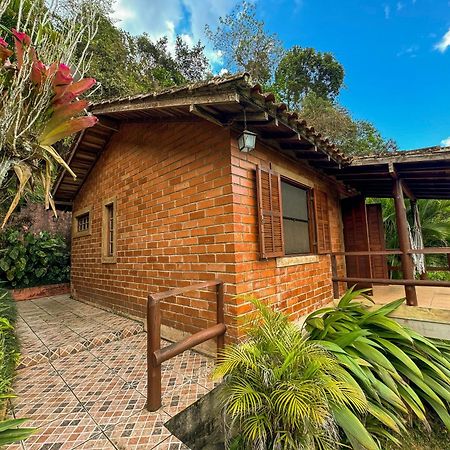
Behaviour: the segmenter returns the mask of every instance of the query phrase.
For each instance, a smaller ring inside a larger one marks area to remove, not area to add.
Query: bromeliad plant
[[[364,290],[350,289],[342,298],[336,307],[326,308],[316,311],[309,316],[305,323],[306,329],[309,333],[309,340],[325,348],[336,356],[354,382],[361,386],[368,403],[368,414],[359,417],[365,433],[348,427],[345,422],[338,421],[354,449],[379,449],[382,441],[387,439],[398,445],[401,434],[406,432],[406,427],[411,420],[419,420],[429,429],[427,417],[431,408],[450,431],[450,417],[449,413],[450,397],[450,344],[433,339],[428,339],[408,328],[404,327],[388,316],[400,306],[404,300],[398,300],[377,309],[370,308],[359,299],[363,296],[371,301]],[[379,442],[376,446],[368,446],[360,440],[368,432]]]
[[[67,24],[58,30],[52,29],[48,14],[38,14],[44,2],[32,2],[27,13],[19,11],[17,29],[7,30],[3,26],[4,38],[0,38],[0,188],[5,188],[15,177],[17,181],[16,193],[2,221],[4,226],[20,199],[31,186],[41,185],[44,193],[46,207],[52,207],[56,214],[51,194],[51,187],[54,165],[62,165],[71,175],[76,176],[52,145],[66,137],[95,124],[98,119],[86,113],[88,102],[78,98],[95,84],[95,80],[91,78],[82,78],[82,65],[85,53],[79,61],[75,62],[76,49],[82,37],[87,33],[91,39],[95,34],[95,21],[92,16],[84,14],[83,18],[69,17]],[[0,0],[0,19],[9,2],[4,0]],[[75,71],[68,66],[73,63]],[[23,0],[18,7],[23,9]],[[14,44],[9,45],[8,40]]]
[[[259,301],[252,300],[258,313],[248,329],[249,339],[244,343],[228,346],[220,357],[215,377],[224,377],[224,405],[230,431],[238,435],[234,443],[236,449],[338,449],[338,428],[335,419],[358,425],[354,412],[361,414],[366,411],[367,405],[364,395],[356,383],[352,382],[336,358],[319,344],[305,339],[297,326],[288,320],[287,316],[272,310]],[[368,442],[373,443],[369,435]]]

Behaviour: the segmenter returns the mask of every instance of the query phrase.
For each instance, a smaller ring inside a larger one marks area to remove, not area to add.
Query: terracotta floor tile
[[[178,439],[175,436],[171,435],[161,443],[154,447],[154,450],[189,450],[189,448]]]
[[[102,434],[96,437],[85,442],[72,448],[74,450],[114,450],[118,449],[108,440],[109,439]],[[124,449],[119,449],[122,450]]]
[[[85,411],[73,414],[67,414],[58,419],[41,426],[36,434],[29,437],[24,443],[25,450],[44,450],[49,449],[67,450],[72,449],[79,443],[86,441],[92,437],[97,435],[101,432],[95,423]]]
[[[130,417],[125,421],[114,426],[105,431],[105,432],[114,444],[120,449],[135,450],[144,450],[151,449],[168,438],[171,434],[168,429],[164,427],[164,423],[171,418],[163,412],[151,413],[145,410],[137,414]]]
[[[191,381],[180,386],[163,396],[162,401],[162,410],[171,416],[173,416],[177,414],[195,402],[208,393],[207,389],[194,382]]]
[[[156,414],[145,411],[147,374],[146,335],[142,330],[142,324],[75,301],[64,295],[51,298],[35,300],[18,305],[20,316],[17,329],[22,342],[24,363],[28,360],[31,365],[18,371],[15,384],[15,392],[20,396],[12,401],[12,411],[19,417],[30,416],[29,426],[40,426],[39,432],[28,440],[25,447],[17,446],[9,450],[43,449],[116,450],[140,449],[181,450],[187,448],[164,427],[165,421],[185,408],[207,393],[213,385],[209,378],[213,363],[211,359],[194,352],[186,352],[162,365],[163,408]],[[162,341],[162,346],[168,345],[167,341]]]
[[[84,400],[83,405],[89,413],[102,429],[110,425],[114,425],[124,421],[130,416],[143,410],[146,403],[146,398],[134,389],[123,388],[109,395],[105,395],[93,396]]]

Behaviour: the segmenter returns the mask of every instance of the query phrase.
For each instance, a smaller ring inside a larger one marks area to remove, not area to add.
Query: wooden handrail
[[[365,283],[385,285],[419,286],[446,287],[450,287],[450,281],[430,280],[418,280],[396,279],[385,279],[367,278],[347,277],[343,277],[333,276],[331,281],[336,282],[361,283]]]
[[[371,250],[363,251],[355,251],[345,252],[347,251],[330,252],[329,254],[336,256],[366,256],[389,255],[400,255],[402,254],[401,250],[397,249],[387,249],[389,250],[369,251]],[[427,247],[429,248],[417,249],[410,249],[406,252],[409,254],[450,254],[450,247]]]
[[[422,279],[417,281],[415,278],[401,279],[389,279],[353,277],[338,277],[336,256],[362,256],[391,255],[402,255],[403,253],[398,249],[390,249],[381,251],[353,251],[348,252],[344,251],[334,252],[330,252],[331,262],[333,292],[334,298],[339,298],[339,282],[387,285],[400,285],[405,286],[405,290],[415,286],[450,287],[450,281],[430,280]],[[410,249],[405,252],[410,255],[415,254],[422,254],[426,255],[435,254],[447,254],[448,268],[442,267],[435,267],[435,269],[442,269],[439,271],[450,271],[450,247],[430,247],[421,249]],[[402,266],[395,266],[402,271]],[[415,305],[417,304],[408,302],[409,305]],[[429,270],[433,269],[430,266]]]
[[[166,361],[181,353],[213,338],[217,338],[217,351],[219,352],[223,349],[226,330],[226,326],[224,322],[224,288],[222,280],[215,280],[198,283],[180,288],[176,288],[163,292],[149,295],[147,305],[147,375],[148,379],[147,388],[147,409],[151,412],[158,410],[161,406],[161,364]],[[161,317],[160,300],[198,290],[207,288],[216,286],[217,303],[216,307],[217,321],[216,325],[200,331],[177,342],[169,345],[161,349]]]

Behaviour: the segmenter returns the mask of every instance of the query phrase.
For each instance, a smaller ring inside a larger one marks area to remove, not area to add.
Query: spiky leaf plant
[[[339,446],[338,431],[334,413],[339,414],[338,422],[343,422],[356,433],[360,433],[361,423],[354,414],[363,414],[368,406],[363,393],[356,383],[352,382],[335,357],[318,343],[305,340],[300,329],[282,314],[274,311],[259,301],[252,300],[258,312],[249,327],[247,340],[239,344],[227,346],[219,358],[219,364],[214,373],[216,377],[224,377],[224,406],[229,428],[239,435],[241,449],[334,449]],[[377,448],[371,436],[363,432],[369,448]]]
[[[398,300],[376,309],[362,302],[361,296],[371,300],[366,294],[366,290],[356,290],[352,288],[346,292],[335,308],[326,308],[316,311],[309,316],[305,323],[311,341],[326,348],[333,353],[347,371],[348,377],[361,387],[368,401],[368,414],[360,418],[366,428],[380,442],[387,439],[398,445],[402,433],[406,433],[406,427],[411,420],[419,421],[429,428],[428,421],[429,409],[434,410],[445,426],[450,430],[450,417],[449,413],[450,397],[450,344],[433,339],[429,339],[400,324],[388,316],[402,304],[404,299]],[[337,419],[353,446],[352,436],[341,422]],[[367,448],[359,442],[354,448]]]

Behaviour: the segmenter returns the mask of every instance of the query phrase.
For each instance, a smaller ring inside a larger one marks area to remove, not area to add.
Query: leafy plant
[[[22,233],[16,229],[8,229],[0,234],[0,280],[12,287],[24,287],[65,282],[69,280],[70,266],[70,253],[64,238],[58,235],[53,235],[48,232],[42,232],[35,234],[30,232]]]
[[[354,382],[360,385],[367,399],[368,405],[368,415],[359,417],[366,429],[380,442],[387,439],[396,444],[400,444],[400,438],[410,420],[419,421],[429,429],[429,409],[433,409],[446,428],[450,430],[450,419],[449,410],[450,394],[448,388],[450,384],[450,344],[425,337],[391,319],[387,316],[399,307],[404,300],[398,300],[377,309],[371,309],[357,298],[363,296],[370,300],[363,290],[355,290],[351,288],[341,299],[336,307],[325,308],[314,312],[306,319],[306,327],[311,341],[326,348],[335,355]],[[338,420],[354,448],[380,448],[367,446],[358,439],[358,434],[350,434],[343,424]]]
[[[36,428],[20,428],[18,427],[29,419],[7,419],[0,422],[0,446],[15,443],[24,440],[36,431]]]
[[[12,394],[11,388],[14,372],[19,359],[19,349],[13,326],[16,318],[16,309],[14,301],[8,291],[0,288],[0,446],[12,443],[17,442],[26,438],[36,430],[33,428],[18,428],[28,419],[7,419],[3,420],[2,413],[4,402],[15,395]]]
[[[257,314],[248,331],[249,339],[243,343],[226,347],[219,359],[219,364],[214,373],[216,377],[224,377],[224,405],[230,428],[239,434],[232,448],[251,449],[333,449],[338,447],[338,436],[335,418],[353,425],[358,421],[351,410],[363,414],[368,407],[363,394],[356,383],[349,382],[349,377],[336,359],[318,343],[306,340],[298,327],[282,314],[274,311],[257,300],[252,300],[257,309]]]
[[[50,191],[53,178],[54,165],[62,166],[74,177],[76,176],[52,145],[64,138],[94,125],[98,120],[92,115],[86,115],[87,101],[77,98],[95,84],[95,80],[91,78],[83,78],[83,65],[86,60],[85,51],[79,59],[75,56],[81,37],[87,35],[90,40],[96,31],[95,20],[88,13],[87,6],[83,8],[84,16],[77,12],[74,17],[68,16],[66,21],[58,31],[52,28],[50,11],[46,10],[43,2],[31,2],[25,7],[25,2],[20,2],[18,15],[15,28],[9,29],[1,25],[3,37],[0,37],[0,126],[0,187],[8,186],[10,181],[15,180],[16,191],[2,222],[3,227],[25,193],[35,185],[42,186],[46,208],[52,207],[56,216],[56,212]],[[1,0],[0,5],[0,20],[11,4],[12,0]],[[73,64],[73,71],[68,64]]]

